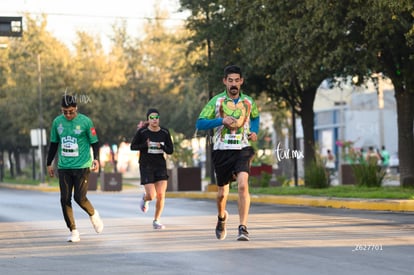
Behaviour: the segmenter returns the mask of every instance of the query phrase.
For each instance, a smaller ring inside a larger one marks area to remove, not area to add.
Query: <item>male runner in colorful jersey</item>
[[[213,97],[202,110],[196,124],[197,130],[206,130],[214,128],[215,132],[213,140],[214,144],[212,158],[217,179],[218,190],[217,197],[218,221],[216,227],[216,237],[220,240],[224,240],[227,234],[226,227],[226,222],[228,218],[228,213],[226,210],[226,205],[229,192],[230,181],[237,180],[239,197],[238,199],[239,221],[238,235],[237,240],[244,241],[249,241],[249,235],[247,229],[247,222],[250,205],[250,198],[248,182],[251,162],[254,156],[254,151],[250,144],[251,141],[256,141],[260,123],[259,112],[256,104],[252,98],[241,92],[241,86],[243,83],[242,71],[238,66],[232,65],[225,68],[223,82],[225,86],[225,91]]]
[[[62,114],[56,117],[52,124],[50,138],[50,146],[47,159],[47,171],[52,178],[55,174],[52,163],[57,151],[58,153],[58,171],[60,191],[60,197],[61,205],[65,222],[71,233],[68,239],[69,242],[76,242],[80,241],[80,234],[76,227],[72,206],[72,190],[74,190],[74,199],[81,208],[88,214],[96,232],[101,233],[103,229],[103,223],[98,212],[92,205],[87,197],[88,181],[90,170],[95,171],[99,171],[99,160],[98,162],[99,151],[98,138],[92,121],[86,116],[77,112],[76,97],[64,94],[61,104]],[[94,159],[91,158],[90,147],[92,146]]]

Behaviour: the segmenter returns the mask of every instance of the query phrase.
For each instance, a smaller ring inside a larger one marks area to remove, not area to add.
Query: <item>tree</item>
[[[409,185],[414,186],[414,131],[413,127],[414,119],[414,80],[412,76],[414,75],[414,3],[409,0],[397,0],[393,1],[381,0],[377,1],[373,0],[362,2],[359,1],[349,6],[349,15],[346,22],[348,26],[358,26],[351,29],[359,39],[352,41],[354,47],[358,47],[364,54],[363,61],[371,72],[377,72],[382,73],[392,80],[395,90],[395,96],[397,104],[398,148],[400,163],[400,182],[402,186]]]
[[[45,127],[45,122],[53,112],[55,115],[55,106],[50,108],[49,102],[50,91],[54,89],[64,78],[64,74],[60,75],[59,72],[65,72],[66,61],[68,60],[64,46],[51,36],[45,29],[47,24],[46,20],[44,16],[34,19],[26,14],[25,20],[26,24],[25,35],[21,38],[16,38],[10,39],[8,43],[7,62],[8,66],[7,77],[7,81],[3,88],[2,122],[0,124],[2,135],[1,147],[9,152],[9,160],[13,159],[13,154],[16,164],[17,174],[21,174],[20,167],[20,159],[19,154],[28,152],[31,147],[30,142],[30,130],[34,128]],[[14,175],[14,171],[11,168],[11,174]],[[9,164],[13,167],[13,163]]]
[[[253,53],[251,60],[258,60],[257,65],[269,69],[274,85],[279,88],[278,95],[282,90],[282,95],[298,109],[298,113],[301,115],[305,138],[305,163],[310,161],[306,156],[314,156],[308,146],[313,146],[313,115],[312,106],[317,87],[322,80],[328,78],[332,79],[336,76],[358,75],[361,83],[371,76],[371,72],[381,72],[391,78],[395,87],[398,111],[400,169],[402,185],[405,180],[414,181],[412,174],[414,161],[413,140],[413,81],[411,77],[413,68],[413,1],[367,1],[363,3],[359,1],[326,1],[322,5],[320,1],[309,0],[305,1],[254,1],[255,8],[248,8],[244,18],[252,23],[246,37],[246,41],[260,41],[260,43],[246,43],[248,52]],[[295,99],[299,99],[298,104],[294,104]],[[259,19],[253,21],[253,17]],[[263,56],[272,58],[261,58]]]
[[[351,75],[358,75],[361,84],[374,72],[383,72],[392,79],[395,86],[398,109],[399,141],[401,161],[401,179],[407,178],[412,181],[413,161],[413,119],[412,78],[413,34],[413,2],[408,0],[392,1],[333,1],[329,0],[321,2],[316,0],[294,1],[283,0],[277,1],[258,0],[246,1],[193,1],[181,0],[182,6],[193,11],[187,26],[196,33],[192,36],[193,49],[204,45],[211,46],[213,50],[208,52],[208,57],[220,53],[229,58],[241,58],[250,74],[246,87],[255,87],[259,90],[265,91],[275,99],[282,97],[288,102],[294,112],[301,116],[305,143],[305,166],[309,165],[315,158],[313,127],[313,103],[317,89],[323,80],[328,79],[334,82],[337,76],[347,77]],[[225,45],[233,51],[219,51]],[[229,37],[234,38],[230,43],[225,43]]]
[[[346,34],[343,27],[343,20],[346,14],[346,5],[341,1],[326,1],[325,6],[318,1],[310,0],[306,1],[249,1],[239,1],[239,5],[233,8],[233,13],[238,15],[246,27],[243,31],[243,41],[241,45],[241,51],[248,64],[255,69],[259,79],[265,83],[265,90],[276,100],[281,97],[287,101],[292,111],[302,117],[302,125],[304,132],[304,146],[305,168],[315,161],[314,118],[313,104],[317,90],[323,80],[342,74],[346,65],[344,61],[353,60],[357,55],[354,51],[350,51],[345,48],[338,47]],[[236,14],[235,9],[239,10]]]
[[[147,108],[151,106],[159,109],[161,113],[163,126],[174,129],[175,131],[183,134],[187,138],[192,137],[194,133],[195,118],[202,106],[204,93],[203,85],[198,80],[190,65],[194,60],[193,54],[187,54],[187,43],[188,31],[183,29],[177,29],[171,30],[164,26],[160,20],[150,21],[145,24],[145,37],[138,44],[139,53],[142,57],[141,63],[137,64],[140,69],[140,85],[136,92],[139,97],[140,101],[144,103],[145,111],[140,114],[140,118],[143,119]],[[164,12],[159,10],[155,12],[157,18],[161,18],[169,16]]]

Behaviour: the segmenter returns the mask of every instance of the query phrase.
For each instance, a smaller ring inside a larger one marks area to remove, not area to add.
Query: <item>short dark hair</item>
[[[76,101],[76,97],[71,95],[65,95],[62,97],[61,106],[61,107],[65,108],[72,107],[76,107],[77,105]]]
[[[224,68],[224,75],[225,79],[229,74],[239,74],[241,78],[242,76],[242,72],[241,68],[236,65],[230,65]]]

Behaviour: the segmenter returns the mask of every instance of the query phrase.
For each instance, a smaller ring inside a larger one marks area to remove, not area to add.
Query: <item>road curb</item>
[[[386,211],[405,212],[414,212],[414,200],[401,200],[379,199],[358,199],[336,198],[301,196],[287,196],[265,195],[251,195],[251,203],[257,203],[278,204],[317,207],[341,208],[361,210]],[[180,198],[178,197],[186,198],[209,199],[216,199],[216,192],[167,192],[166,196],[172,198]],[[231,193],[228,198],[228,200],[237,201],[239,195]]]

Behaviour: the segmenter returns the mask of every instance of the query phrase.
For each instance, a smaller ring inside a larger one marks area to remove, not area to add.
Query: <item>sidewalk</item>
[[[341,208],[360,210],[385,211],[406,212],[414,212],[414,200],[375,199],[361,199],[339,198],[320,197],[308,196],[286,196],[264,195],[251,195],[251,203],[258,203],[289,205],[316,207]],[[209,199],[214,200],[216,197],[216,192],[198,191],[191,192],[187,191],[181,191],[177,192],[166,192],[166,198],[182,198],[205,199]],[[36,190],[44,192],[57,192],[59,191],[58,187],[51,187],[46,185],[38,186],[23,185],[4,183],[0,183],[0,188],[10,188],[28,190]],[[122,192],[141,192],[140,186],[135,186],[133,187],[123,188]],[[238,197],[238,194],[230,193],[228,199],[230,201],[237,201]],[[91,192],[103,192],[99,190],[95,191],[88,191]]]

